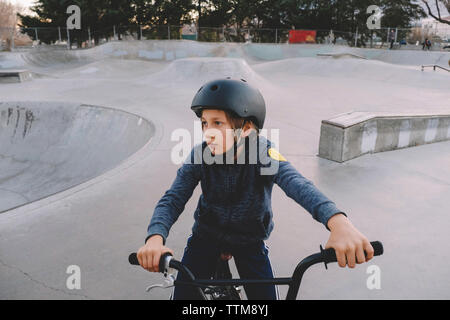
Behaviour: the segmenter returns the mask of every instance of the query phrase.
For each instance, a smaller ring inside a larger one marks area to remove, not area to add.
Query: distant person
[[[430,40],[427,37],[423,43],[423,49],[424,51],[426,47],[427,50],[430,50],[432,45]]]
[[[395,31],[393,30],[392,29],[389,35],[390,49],[393,49],[393,47],[395,40]]]
[[[335,44],[335,36],[332,30],[331,29],[329,36],[330,44]]]

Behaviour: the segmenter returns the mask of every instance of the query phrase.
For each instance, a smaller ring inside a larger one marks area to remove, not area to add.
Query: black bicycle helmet
[[[266,109],[264,99],[259,90],[251,86],[243,79],[238,80],[227,78],[225,79],[219,79],[207,82],[197,92],[191,104],[191,108],[196,114],[200,118],[203,109],[217,109],[231,112],[242,118],[249,118],[253,120],[258,129],[262,129],[264,124]]]

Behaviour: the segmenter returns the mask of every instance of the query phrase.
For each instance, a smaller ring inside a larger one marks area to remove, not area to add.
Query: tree
[[[425,5],[427,8],[428,14],[436,20],[442,23],[449,24],[450,26],[450,20],[446,20],[442,18],[441,13],[440,7],[439,6],[439,2],[443,4],[447,9],[450,13],[450,0],[439,0],[441,1],[435,0],[435,4],[437,11],[437,15],[435,15],[432,11],[428,0],[422,0],[422,1]]]
[[[107,35],[112,33],[112,26],[115,25],[119,31],[120,26],[127,26],[133,17],[133,10],[131,6],[131,0],[38,0],[30,10],[36,15],[20,15],[22,29],[32,37],[34,37],[34,30],[29,28],[47,28],[40,32],[38,39],[45,43],[51,43],[59,38],[57,27],[65,28],[67,19],[69,16],[66,11],[70,5],[76,5],[80,7],[81,11],[81,30],[70,30],[71,36],[79,45],[88,38],[87,28],[91,28],[96,43],[101,35]]]
[[[383,0],[381,6],[383,13],[382,22],[384,26],[394,27],[398,27],[402,28],[411,26],[411,21],[417,20],[426,16],[425,12],[420,5],[409,0]]]
[[[0,0],[0,28],[12,28],[15,24],[15,9],[13,5],[11,3],[4,0]]]
[[[3,41],[7,43],[7,51],[10,45],[9,40],[13,34],[16,23],[15,14],[15,10],[14,6],[10,3],[3,0],[0,0],[0,48]]]
[[[268,28],[289,29],[293,26],[298,29],[311,29],[316,30],[319,38],[327,35],[332,28],[337,36],[345,39],[353,45],[356,29],[361,36],[361,44],[365,43],[371,36],[372,31],[368,30],[366,25],[368,17],[367,8],[371,5],[378,5],[383,10],[382,26],[396,27],[401,28],[410,27],[412,21],[425,15],[424,10],[413,1],[407,0],[91,0],[38,0],[33,10],[37,16],[22,16],[22,26],[27,27],[51,27],[64,26],[67,18],[66,9],[70,4],[76,4],[81,7],[83,32],[72,32],[81,40],[87,36],[85,29],[90,27],[95,37],[108,35],[112,34],[112,26],[115,26],[120,38],[121,27],[126,27],[142,25],[179,25],[196,20],[199,27],[233,27],[251,29]],[[167,37],[167,28],[160,28],[161,32],[157,28],[145,30],[159,37]],[[268,41],[273,41],[275,34],[261,32],[256,36],[260,42],[266,36]],[[41,38],[46,42],[53,41],[57,38],[57,33],[49,33]],[[211,37],[202,37],[203,31],[200,37],[215,40],[219,39],[216,31],[211,31]],[[239,34],[235,40],[242,40]],[[448,4],[449,0],[441,0]],[[33,32],[29,31],[32,37]]]
[[[230,24],[233,18],[233,10],[234,6],[232,1],[220,0],[212,0],[210,1],[203,1],[202,12],[199,22],[202,27],[217,27],[225,25]]]
[[[12,45],[13,40],[15,45],[26,45],[30,44],[32,40],[26,35],[21,33],[17,28],[18,20],[17,13],[24,11],[24,7],[19,5],[18,4],[14,5],[9,2],[4,0],[0,0],[0,43],[2,42],[6,43],[5,50],[10,50]]]

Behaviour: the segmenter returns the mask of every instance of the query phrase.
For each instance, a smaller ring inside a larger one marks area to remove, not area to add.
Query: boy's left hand
[[[331,232],[329,239],[326,245],[326,248],[334,248],[335,250],[339,266],[344,268],[347,264],[349,268],[354,268],[356,263],[359,264],[367,262],[373,258],[374,250],[367,238],[356,229],[347,217],[342,214],[337,214],[330,218],[327,225]],[[364,250],[367,254],[365,257]]]

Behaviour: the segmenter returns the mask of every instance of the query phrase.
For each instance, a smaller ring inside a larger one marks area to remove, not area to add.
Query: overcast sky
[[[31,12],[27,10],[30,7],[34,5],[35,0],[6,0],[13,4],[18,4],[24,7],[25,9],[25,13],[31,14]]]
[[[14,4],[20,4],[26,7],[32,6],[35,1],[36,0],[10,0],[8,1]]]
[[[439,4],[439,8],[441,12],[441,16],[443,17],[448,16],[448,14],[447,10],[444,5],[440,2],[438,2]],[[435,14],[437,17],[438,13],[438,12],[436,8],[435,1],[428,1],[430,7],[434,15]],[[422,1],[418,0],[414,1],[421,4],[421,5],[424,9],[427,14],[428,14],[428,11],[426,7],[423,3]]]

